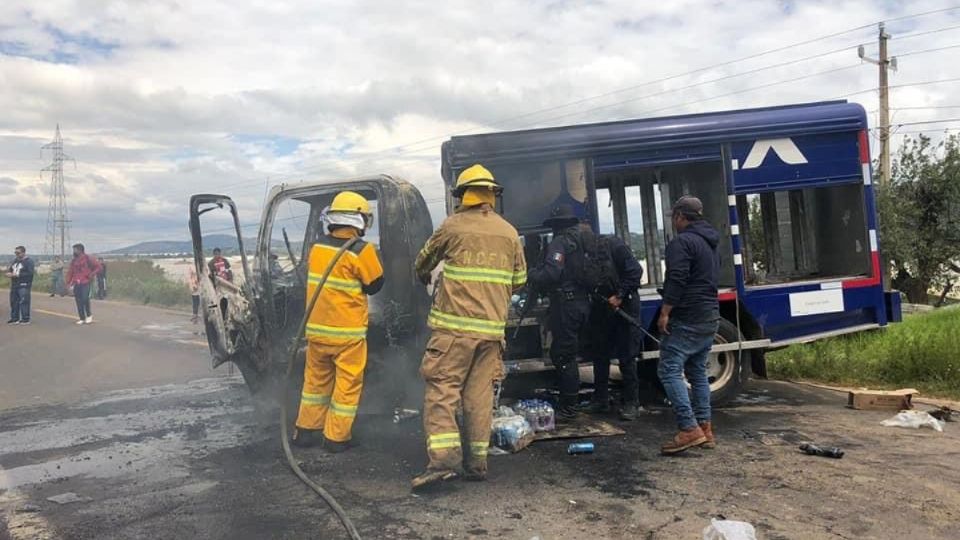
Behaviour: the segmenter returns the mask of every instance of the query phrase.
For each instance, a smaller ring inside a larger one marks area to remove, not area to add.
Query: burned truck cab
[[[377,247],[383,263],[385,282],[382,291],[370,298],[370,322],[367,336],[369,352],[364,404],[387,407],[410,401],[403,398],[418,391],[417,369],[427,333],[424,324],[431,300],[413,273],[414,258],[433,230],[428,208],[418,189],[406,181],[386,175],[380,176],[333,183],[282,184],[274,187],[267,198],[254,246],[246,247],[236,207],[231,198],[221,195],[196,195],[191,198],[190,226],[194,247],[194,263],[201,278],[201,294],[205,327],[214,365],[235,362],[253,393],[272,392],[284,387],[284,379],[292,345],[297,339],[306,304],[307,261],[312,246],[323,233],[321,216],[336,194],[347,189],[368,198],[375,218],[364,239]],[[227,221],[237,238],[237,265],[234,282],[226,283],[208,273],[209,246],[204,246],[204,225]],[[303,351],[299,352],[294,372],[302,375]]]

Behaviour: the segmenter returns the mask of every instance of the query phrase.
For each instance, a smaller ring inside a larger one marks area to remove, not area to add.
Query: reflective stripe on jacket
[[[375,294],[383,285],[383,269],[375,246],[359,240],[343,254],[332,270],[309,318],[306,333],[308,338],[328,342],[348,342],[365,338],[368,322],[368,294]],[[307,303],[311,299],[328,265],[342,245],[356,233],[349,229],[337,229],[329,235],[323,236],[311,249],[308,266]]]
[[[494,340],[503,340],[511,293],[526,283],[526,263],[516,229],[489,207],[482,205],[460,210],[446,219],[430,238],[417,257],[416,270],[422,281],[442,261],[443,273],[428,320],[430,328]]]

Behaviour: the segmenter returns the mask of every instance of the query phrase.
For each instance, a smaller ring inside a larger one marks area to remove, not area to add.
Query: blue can
[[[590,442],[585,442],[581,443],[573,443],[568,446],[567,451],[568,455],[585,454],[592,454],[594,451],[594,443]]]

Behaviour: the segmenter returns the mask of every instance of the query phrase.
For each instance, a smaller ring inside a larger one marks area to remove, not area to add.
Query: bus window
[[[738,196],[738,207],[744,236],[745,266],[748,285],[765,285],[806,280],[832,279],[870,274],[870,248],[867,230],[862,183],[798,190],[770,192]]]
[[[622,203],[624,219],[614,219],[614,229],[631,247],[644,269],[644,284],[650,288],[662,285],[665,274],[665,246],[675,235],[671,225],[671,211],[674,200],[684,194],[697,196],[703,201],[705,218],[720,232],[721,240],[718,250],[721,264],[719,284],[724,287],[735,287],[735,278],[729,224],[728,203],[721,162],[709,161],[666,165],[623,167],[597,173],[595,179],[598,190],[605,188],[610,192],[602,195],[598,192],[598,204],[601,196],[612,202],[614,218],[622,214],[616,210]]]
[[[570,204],[581,218],[588,218],[588,192],[585,160],[569,160],[534,163],[513,163],[491,167],[491,171],[496,179],[504,186],[505,192],[501,202],[504,217],[521,232],[541,228],[544,220],[548,218],[553,208],[560,204]]]

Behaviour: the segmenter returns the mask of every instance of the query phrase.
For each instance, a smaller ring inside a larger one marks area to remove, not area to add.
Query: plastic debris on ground
[[[522,416],[518,414],[509,407],[501,406],[496,411],[492,427],[492,445],[512,453],[518,452],[530,444],[534,439],[535,433],[529,422]]]
[[[393,418],[393,423],[399,423],[419,416],[419,410],[411,409],[395,408]]]
[[[711,519],[711,525],[703,529],[703,540],[757,540],[756,532],[754,528],[750,523],[730,520]]]
[[[810,443],[804,443],[799,446],[799,450],[808,455],[813,455],[837,459],[841,459],[845,454],[843,450],[837,447],[831,447],[821,446]]]
[[[59,504],[68,504],[80,502],[87,502],[93,500],[86,497],[82,497],[72,492],[67,492],[59,495],[48,497],[47,500]]]
[[[960,411],[956,411],[946,406],[941,406],[940,408],[933,411],[929,411],[929,414],[938,420],[945,422],[956,422],[954,415],[960,416]]]
[[[938,432],[943,432],[944,422],[938,420],[925,411],[911,410],[904,410],[899,413],[890,419],[884,420],[881,424],[888,427],[901,427],[917,429],[923,427],[927,427],[933,429]]]

